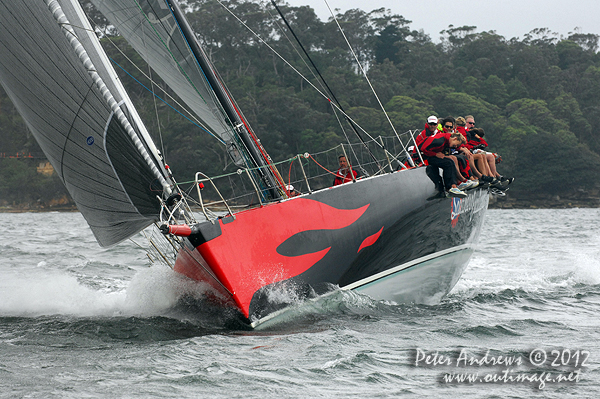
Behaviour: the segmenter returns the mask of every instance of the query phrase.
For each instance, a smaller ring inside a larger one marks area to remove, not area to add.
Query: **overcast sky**
[[[600,34],[600,0],[454,0],[450,1],[436,0],[326,0],[333,11],[337,7],[343,12],[352,8],[358,8],[368,11],[383,7],[391,9],[392,13],[401,15],[412,22],[409,27],[414,30],[422,30],[438,43],[440,36],[439,32],[451,25],[457,27],[466,25],[477,26],[477,32],[495,30],[497,34],[509,39],[515,37],[523,38],[525,34],[536,28],[546,28],[565,36],[578,27],[581,33],[589,33]],[[307,5],[311,6],[322,20],[327,20],[331,15],[324,0],[287,0],[292,6]]]

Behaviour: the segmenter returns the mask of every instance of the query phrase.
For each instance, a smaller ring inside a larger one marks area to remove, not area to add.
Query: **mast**
[[[217,75],[214,67],[197,41],[196,37],[183,14],[178,4],[173,0],[165,0],[171,9],[174,17],[193,54],[196,58],[207,80],[228,117],[233,125],[232,127],[238,135],[251,158],[254,165],[258,168],[257,172],[260,176],[260,180],[268,191],[269,195],[272,199],[277,199],[282,197],[277,187],[283,183],[278,184],[276,180],[276,171],[272,171],[275,167],[269,163],[268,156],[244,119],[235,104],[231,95],[224,86]]]

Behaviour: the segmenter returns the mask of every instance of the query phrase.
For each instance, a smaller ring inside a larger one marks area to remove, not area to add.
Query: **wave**
[[[83,268],[69,263],[60,269],[41,261],[37,267],[4,270],[0,286],[0,317],[37,318],[48,316],[60,316],[82,319],[102,318],[106,321],[116,317],[127,326],[132,317],[138,322],[153,325],[160,331],[164,324],[174,331],[193,334],[228,331],[232,333],[249,329],[240,320],[240,314],[234,309],[224,309],[207,299],[208,286],[188,279],[163,266],[131,269],[125,268],[127,272],[118,272],[120,268],[113,264],[109,273],[100,273],[107,266],[87,259]],[[568,266],[560,267],[554,262],[523,265],[511,259],[496,258],[486,253],[476,254],[465,274],[450,295],[434,305],[402,304],[376,300],[356,292],[337,290],[324,297],[296,304],[268,330],[273,333],[318,330],[350,322],[400,318],[407,323],[414,323],[424,318],[444,317],[486,305],[488,311],[543,311],[576,298],[581,301],[600,294],[600,263],[589,254],[580,252]],[[513,328],[504,324],[503,329]]]
[[[84,317],[93,316],[159,316],[175,306],[182,295],[192,293],[199,296],[207,289],[201,284],[192,282],[163,266],[158,266],[138,271],[130,282],[118,279],[102,278],[95,276],[91,278],[76,274],[68,270],[47,270],[41,262],[38,268],[6,271],[0,284],[0,316],[21,316],[30,317],[59,314]]]

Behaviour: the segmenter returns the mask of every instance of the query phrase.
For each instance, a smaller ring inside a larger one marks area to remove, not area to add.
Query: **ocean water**
[[[109,249],[100,249],[79,213],[40,213],[0,214],[0,398],[394,398],[398,397],[459,398],[600,398],[600,209],[570,209],[566,210],[488,210],[480,243],[466,272],[450,295],[434,306],[383,302],[350,292],[340,292],[311,305],[295,317],[268,331],[248,331],[230,313],[219,310],[203,299],[204,286],[176,275],[166,266],[151,264],[142,248],[130,241]]]

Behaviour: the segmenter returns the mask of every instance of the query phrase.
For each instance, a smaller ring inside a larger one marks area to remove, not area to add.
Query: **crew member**
[[[456,167],[454,161],[447,154],[451,148],[457,148],[467,141],[462,134],[458,132],[452,133],[439,133],[429,137],[421,144],[420,148],[423,154],[424,158],[430,166],[441,168],[443,176],[443,188],[447,191],[447,195],[453,197],[466,197],[466,193],[460,190],[456,186],[458,182]],[[437,185],[436,181],[433,182]]]
[[[352,169],[344,155],[339,155],[339,168],[336,173],[336,176],[333,183],[334,186],[350,182],[356,179],[358,175],[357,171]]]

